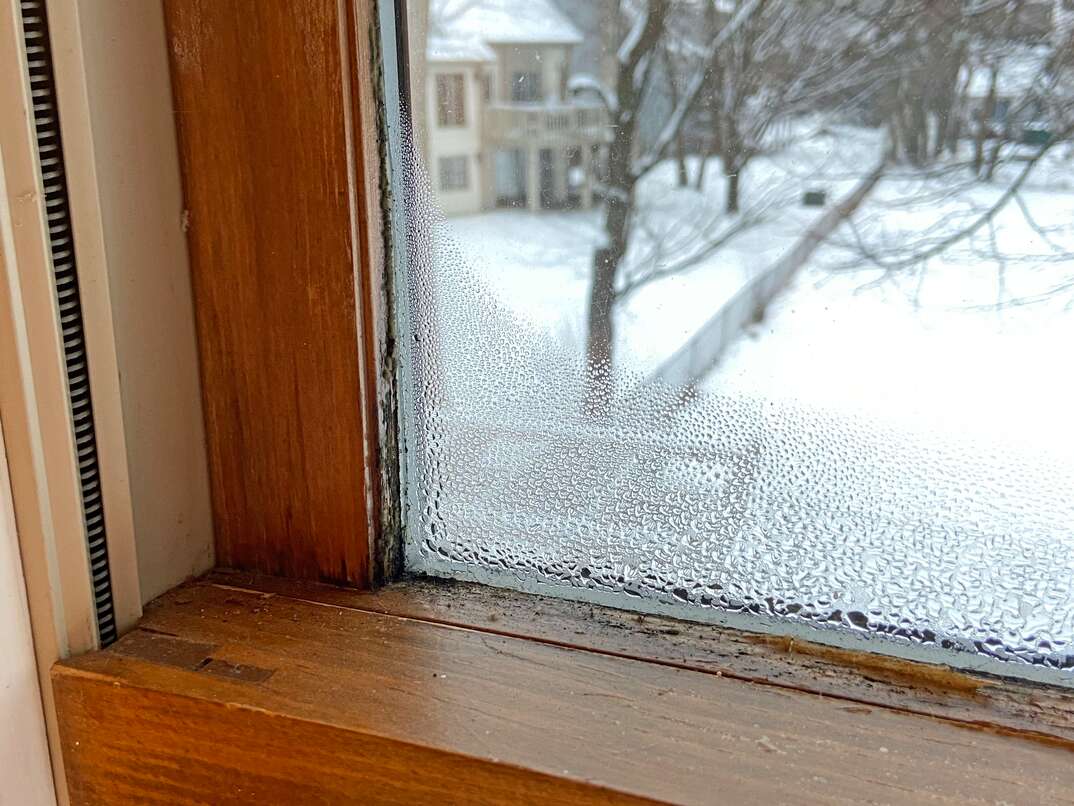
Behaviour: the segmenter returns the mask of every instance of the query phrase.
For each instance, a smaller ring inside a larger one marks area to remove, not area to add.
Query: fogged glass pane
[[[413,569],[844,643],[866,639],[873,648],[1072,682],[1074,673],[1074,70],[1070,44],[1074,15],[1062,3],[895,0],[412,0],[409,11],[411,112],[405,183],[410,502],[408,561]]]

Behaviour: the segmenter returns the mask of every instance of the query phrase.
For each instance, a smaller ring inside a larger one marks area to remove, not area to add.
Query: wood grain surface
[[[305,0],[300,3],[251,0],[165,0],[165,8],[185,199],[184,221],[190,248],[218,563],[288,576],[365,585],[369,582],[369,540],[376,514],[372,510],[369,382],[356,279],[361,256],[376,257],[357,245],[361,187],[355,183],[351,44],[346,7],[335,0]]]
[[[810,692],[860,703],[1036,737],[1074,750],[1074,690],[962,672],[944,666],[923,664],[871,653],[843,650],[810,642],[637,613],[552,597],[531,595],[470,583],[436,579],[414,580],[368,592],[218,569],[207,576],[207,581],[348,608],[392,614],[681,667],[776,687]]]
[[[75,802],[263,803],[320,802],[603,802],[612,797],[692,803],[1012,803],[1074,803],[1074,754],[1064,748],[927,717],[660,664],[403,617],[202,582],[171,592],[148,609],[140,630],[110,650],[63,663],[53,672]]]

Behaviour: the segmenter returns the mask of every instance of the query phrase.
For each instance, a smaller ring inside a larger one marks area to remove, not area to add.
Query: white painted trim
[[[109,554],[117,619],[121,632],[138,618],[141,603],[212,567],[214,559],[207,462],[201,406],[193,303],[183,222],[183,205],[162,3],[158,0],[49,0],[49,15],[55,72],[87,338],[109,542]]]
[[[48,3],[54,70],[83,317],[107,537],[109,568],[116,625],[121,633],[135,624],[142,614],[131,493],[112,306],[109,291],[107,253],[101,211],[97,193],[97,173],[93,155],[92,131],[77,11],[70,0]]]
[[[0,418],[5,436],[8,468],[40,686],[48,730],[57,795],[66,803],[66,791],[49,671],[56,659],[95,648],[97,640],[89,567],[57,309],[51,278],[49,247],[42,206],[22,39],[19,0],[0,0],[0,108],[6,111],[0,119]]]
[[[4,802],[29,806],[48,806],[56,803],[42,701],[18,543],[2,432],[0,432],[0,647],[4,660],[0,665],[0,763],[5,771],[2,786]]]
[[[50,600],[48,621],[53,626],[55,657],[93,649],[97,640],[72,425],[68,405],[64,360],[52,274],[23,53],[18,0],[4,0],[0,6],[0,107],[9,112],[0,121],[0,248],[5,274],[0,300],[0,410],[5,431],[16,514],[31,603],[45,591]]]

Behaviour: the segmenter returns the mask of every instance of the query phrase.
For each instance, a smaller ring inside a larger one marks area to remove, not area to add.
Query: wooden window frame
[[[405,2],[342,0],[303,1],[300,27],[292,10],[254,0],[164,0],[185,194],[180,220],[190,245],[217,564],[231,567],[170,591],[146,606],[144,618],[113,647],[60,662],[52,669],[51,738],[55,765],[75,802],[401,802],[446,794],[485,803],[549,799],[599,803],[708,800],[719,792],[739,799],[873,797],[908,801],[924,796],[1074,795],[1074,696],[1066,691],[859,652],[449,581],[414,580],[376,589],[399,576],[405,468],[398,437],[407,367],[399,367],[396,271],[406,259],[397,188],[388,180],[405,146],[384,87],[406,95],[406,74],[381,55],[382,38],[405,42]],[[43,433],[41,402],[59,394],[38,372],[37,386],[3,408],[8,443]],[[355,412],[320,465],[286,450],[298,438],[329,446],[310,405]],[[81,156],[85,210],[125,191],[91,174],[113,156],[91,148]],[[55,0],[56,28],[81,43],[99,12],[74,0]],[[23,557],[48,553],[30,516],[41,504],[15,490]],[[273,130],[310,132],[336,125],[330,148],[304,157]],[[270,170],[280,197],[294,201],[250,210],[249,171]],[[310,61],[335,77],[327,85],[287,71],[311,41],[331,58]],[[28,476],[21,489],[48,493],[55,507],[70,506],[69,490],[47,477]],[[113,253],[129,234],[97,224],[81,240]],[[241,421],[273,414],[274,429],[251,443]],[[50,650],[52,659],[92,648],[92,633]],[[309,290],[348,295],[345,306],[308,305]],[[94,322],[123,310],[105,284]],[[288,369],[289,386],[262,360],[266,341]],[[17,299],[0,310],[0,325],[22,328]],[[262,39],[256,49],[237,52],[252,19]],[[337,340],[315,354],[303,340],[315,331]],[[302,180],[314,167],[337,181],[312,189]],[[99,372],[104,389],[119,382],[120,369],[106,362]],[[220,368],[220,354],[248,349],[243,365]],[[297,233],[316,246],[310,255],[285,247]],[[0,345],[26,344],[40,353],[47,339],[10,338]],[[339,477],[340,458],[356,458],[357,475]],[[48,584],[27,571],[31,602]],[[31,277],[31,258],[17,252],[18,277]],[[259,305],[287,320],[280,340],[280,320],[250,314]],[[265,296],[249,300],[251,277],[265,282]],[[838,742],[840,732],[870,741],[858,748]],[[93,81],[75,99],[94,108]],[[338,386],[321,382],[337,370],[352,382]],[[348,489],[362,499],[357,511],[340,498]],[[133,437],[120,410],[117,437]],[[109,351],[123,342],[107,332],[100,338]],[[80,69],[88,76],[101,67],[87,58]],[[35,638],[43,627],[33,608]],[[236,73],[263,79],[234,82]]]
[[[630,803],[925,802],[1061,802],[1074,796],[1074,712],[1067,692],[875,656],[471,584],[420,580],[365,592],[237,572],[218,572],[167,594],[148,606],[142,624],[110,649],[63,663],[53,671],[74,802],[385,803]],[[133,749],[153,748],[147,759]]]

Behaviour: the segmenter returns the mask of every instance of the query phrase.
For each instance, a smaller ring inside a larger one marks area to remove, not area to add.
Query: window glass
[[[465,124],[464,78],[461,74],[452,73],[436,75],[436,102],[438,125],[442,127],[461,126]]]
[[[540,74],[535,71],[516,71],[511,82],[511,98],[513,102],[532,103],[542,100]]]
[[[608,0],[408,0],[410,119],[401,213],[405,216],[405,399],[408,466],[408,562],[413,569],[1065,683],[1074,683],[1074,64],[1070,47],[1074,21],[1066,3],[897,0]],[[462,107],[463,75],[493,77],[495,105],[482,105],[466,134],[439,129]],[[429,192],[467,186],[467,195]]]
[[[468,186],[468,156],[455,156],[453,157],[441,157],[439,161],[440,167],[440,186],[442,190],[465,190]]]

